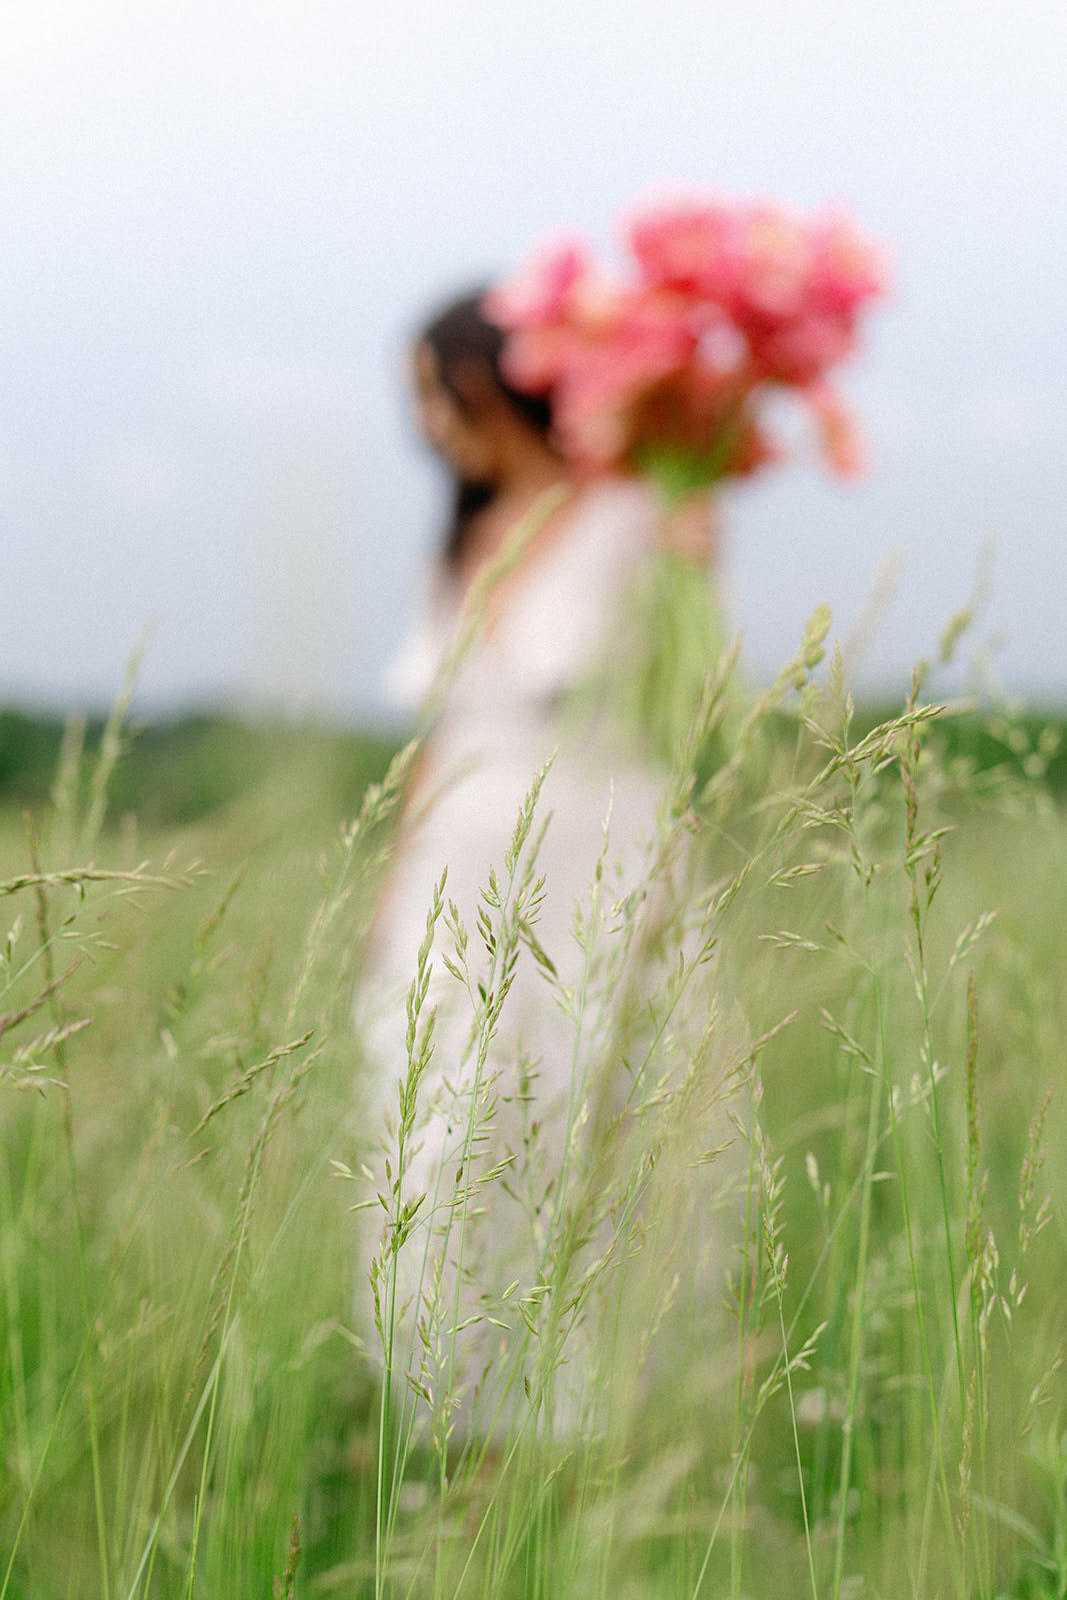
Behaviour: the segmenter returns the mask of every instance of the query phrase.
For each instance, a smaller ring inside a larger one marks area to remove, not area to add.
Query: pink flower
[[[720,316],[716,308],[677,291],[649,286],[641,286],[622,292],[618,295],[610,322],[612,335],[625,345],[643,348],[652,360],[654,354],[666,359],[688,361],[695,353],[701,340]]]
[[[486,298],[486,314],[501,327],[509,329],[525,329],[551,326],[563,322],[573,308],[576,292],[591,276],[591,266],[586,246],[579,240],[567,240],[536,258],[515,278],[491,291]]]
[[[582,347],[574,350],[555,390],[557,427],[563,446],[581,460],[605,466],[619,460],[632,445],[631,415],[641,398],[671,376],[687,369],[695,341],[688,328],[669,315],[661,315],[646,302],[621,307],[618,316]]]
[[[628,242],[646,284],[656,287],[669,288],[724,303],[730,300],[736,286],[741,236],[736,210],[724,205],[684,202],[651,210],[633,219],[627,232]]]
[[[627,237],[638,270],[630,282],[615,283],[599,274],[581,242],[565,241],[486,299],[486,312],[508,332],[504,369],[517,387],[551,395],[557,437],[563,449],[579,464],[627,469],[647,459],[650,448],[690,453],[700,470],[736,474],[758,470],[775,452],[761,425],[762,404],[772,388],[789,387],[814,411],[825,456],[839,473],[858,472],[863,454],[851,418],[826,378],[855,347],[860,312],[884,288],[885,272],[880,256],[847,219],[830,214],[810,223],[773,204],[684,203],[646,211],[633,219]]]
[[[618,291],[594,271],[586,247],[579,241],[566,241],[533,261],[519,276],[490,292],[485,301],[486,314],[510,334],[503,362],[509,379],[519,388],[542,393],[554,387],[585,360],[589,345],[599,344],[618,316]]]
[[[816,224],[811,233],[813,257],[809,294],[810,304],[824,312],[853,318],[864,303],[885,293],[888,275],[886,264],[881,253],[861,236],[849,219],[830,214]]]
[[[815,381],[819,376],[845,359],[852,351],[854,338],[851,326],[842,318],[808,313],[766,333],[753,336],[753,355],[767,376],[780,383],[806,385]]]
[[[765,204],[750,208],[744,221],[735,302],[736,314],[741,325],[758,329],[778,325],[803,313],[813,261],[813,250],[808,232],[803,225],[780,208]]]
[[[581,360],[589,339],[580,329],[561,324],[557,326],[520,328],[512,332],[504,352],[503,365],[506,376],[517,388],[534,394],[543,393],[555,387]]]

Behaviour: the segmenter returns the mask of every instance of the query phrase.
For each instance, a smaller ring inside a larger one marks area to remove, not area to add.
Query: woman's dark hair
[[[553,420],[548,397],[528,394],[514,387],[505,376],[503,365],[505,334],[482,312],[485,290],[477,290],[459,297],[442,308],[423,328],[417,340],[428,347],[435,357],[440,380],[460,410],[469,415],[472,407],[461,380],[462,369],[480,365],[516,415],[538,434],[547,440]],[[473,518],[491,504],[498,491],[494,482],[456,477],[451,518],[447,528],[442,555],[446,568],[453,570],[460,561]]]

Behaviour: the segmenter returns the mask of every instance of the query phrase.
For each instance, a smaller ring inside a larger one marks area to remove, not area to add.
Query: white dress
[[[538,771],[554,756],[539,804],[539,821],[550,816],[537,861],[546,886],[535,933],[566,987],[579,986],[584,957],[573,932],[575,908],[588,903],[610,809],[605,899],[638,881],[654,836],[662,783],[635,755],[602,703],[574,712],[574,694],[604,665],[623,668],[630,651],[625,600],[640,560],[652,549],[656,511],[649,491],[636,483],[608,482],[583,492],[558,538],[533,556],[510,584],[500,616],[470,650],[452,683],[427,747],[415,816],[402,824],[355,1010],[372,1078],[364,1103],[373,1126],[395,1121],[397,1081],[407,1069],[405,1003],[435,886],[447,867],[446,897],[455,902],[470,936],[469,955],[476,979],[489,960],[476,929],[479,907],[493,868],[500,883],[519,808]],[[573,1022],[564,1015],[535,960],[523,949],[483,1073],[492,1082],[491,1131],[478,1148],[482,1168],[501,1160],[515,1163],[484,1203],[479,1249],[464,1246],[461,1311],[473,1316],[516,1278],[525,1283],[537,1277],[537,1226],[517,1201],[514,1177],[533,1120],[547,1187],[562,1156],[575,1055]],[[416,1153],[407,1170],[405,1194],[428,1194],[406,1251],[401,1298],[412,1328],[434,1295],[455,1305],[456,1246],[438,1197],[452,1189],[462,1156],[466,1112],[455,1090],[471,1076],[471,999],[443,963],[452,941],[440,923],[428,1004],[439,1006],[434,1056],[421,1088]],[[439,607],[408,642],[391,673],[391,687],[411,704],[426,695],[457,634],[458,617]],[[463,1330],[466,1407],[490,1349],[507,1337],[494,1323]],[[425,1361],[408,1338],[409,1362]],[[435,1267],[435,1230],[443,1239]],[[453,1316],[438,1317],[446,1335]]]

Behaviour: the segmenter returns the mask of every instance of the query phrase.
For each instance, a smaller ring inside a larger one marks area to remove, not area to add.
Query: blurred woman
[[[435,886],[447,867],[447,890],[470,937],[465,953],[441,920],[436,937],[454,971],[437,956],[426,1007],[438,1006],[434,1053],[419,1089],[420,1112],[408,1156],[405,1196],[425,1194],[401,1269],[399,1301],[423,1328],[407,1359],[429,1376],[447,1346],[447,1379],[468,1415],[488,1367],[508,1359],[509,1331],[524,1324],[497,1303],[510,1281],[537,1282],[556,1179],[573,1131],[576,1022],[566,997],[581,995],[587,954],[574,934],[576,908],[588,908],[596,872],[603,906],[638,883],[655,828],[661,784],[620,719],[614,686],[632,653],[627,602],[640,566],[662,524],[646,486],[620,477],[577,482],[554,446],[550,405],[511,387],[501,367],[503,338],[471,295],[448,306],[423,329],[412,358],[419,426],[452,478],[451,513],[433,570],[427,612],[394,661],[388,681],[394,697],[412,711],[435,697],[437,709],[414,779],[368,950],[357,1011],[373,1074],[367,1104],[372,1125],[396,1120],[396,1082],[408,1071],[406,993],[413,980]],[[528,843],[546,883],[523,913],[517,964],[498,949],[507,858],[524,795],[552,756]],[[480,625],[459,660],[454,654],[474,587],[525,525],[523,546],[487,594]],[[477,988],[506,979],[511,984],[479,1067]],[[673,525],[672,539],[701,561],[709,557],[708,520],[704,506]],[[473,1153],[480,1173],[501,1168],[488,1193],[469,1190],[477,1174],[461,1170]],[[486,946],[478,933],[483,918],[493,927]]]

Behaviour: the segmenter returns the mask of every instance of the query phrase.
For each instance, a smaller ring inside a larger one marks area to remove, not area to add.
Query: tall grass
[[[616,878],[610,824],[573,923],[579,978],[540,940],[542,804],[538,775],[474,917],[439,885],[412,980],[386,1167],[374,1158],[366,1063],[350,1020],[360,949],[413,750],[405,752],[341,827],[315,768],[285,769],[215,817],[142,839],[133,820],[109,826],[106,795],[121,745],[117,718],[90,770],[77,736],[68,739],[50,813],[0,828],[0,1428],[0,1598],[334,1596],[971,1597],[1067,1596],[1067,1465],[1062,1358],[1062,932],[1067,896],[1067,830],[1039,771],[982,773],[950,753],[935,677],[921,669],[901,713],[859,735],[839,656],[823,659],[828,620],[817,616],[778,679],[739,716],[729,705],[729,662],[705,690],[641,873]],[[568,1037],[571,1089],[558,1123],[546,1123],[535,1061],[508,1055],[508,993],[535,972]],[[468,1012],[466,1066],[449,1076],[455,1138],[431,1170],[424,1155],[442,978]]]

